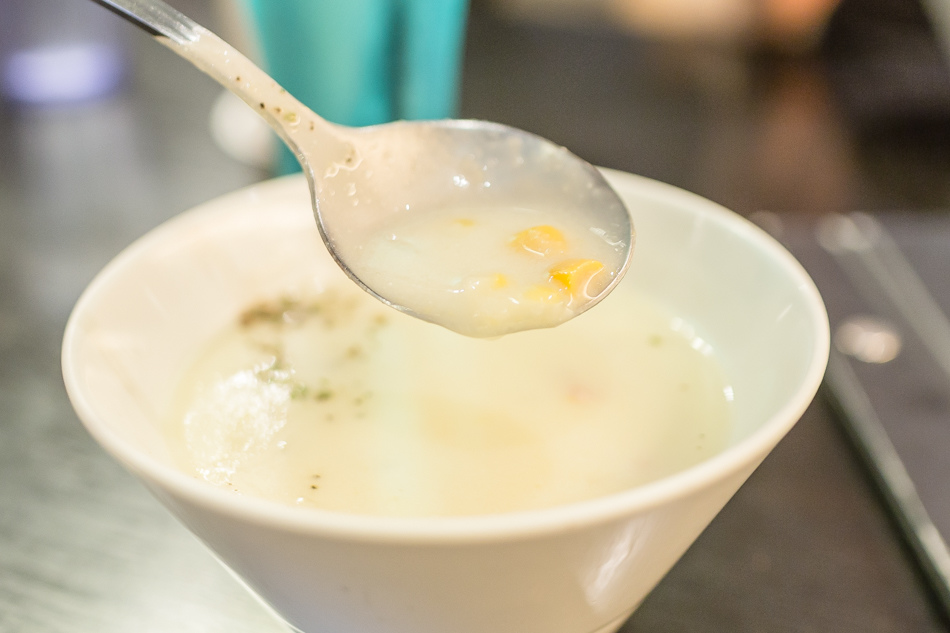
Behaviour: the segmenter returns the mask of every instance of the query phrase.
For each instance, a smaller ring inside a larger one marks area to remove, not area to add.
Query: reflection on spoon
[[[634,242],[632,223],[624,204],[598,171],[563,148],[534,135],[502,125],[477,121],[398,122],[363,128],[347,128],[323,120],[279,86],[273,79],[217,36],[159,0],[94,0],[139,26],[240,97],[267,121],[295,153],[309,182],[318,228],[331,254],[344,271],[364,289],[396,309],[468,335],[487,337],[560,324],[596,304],[618,283],[629,264]]]

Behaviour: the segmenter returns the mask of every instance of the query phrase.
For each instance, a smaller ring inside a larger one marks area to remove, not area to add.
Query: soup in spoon
[[[476,337],[490,337],[523,330],[556,326],[585,310],[593,299],[599,297],[615,278],[623,257],[621,249],[589,230],[583,219],[551,206],[543,211],[516,207],[458,208],[451,212],[419,213],[393,222],[370,235],[360,247],[358,263],[361,278],[383,291],[395,304],[415,306],[414,313],[457,332]]]

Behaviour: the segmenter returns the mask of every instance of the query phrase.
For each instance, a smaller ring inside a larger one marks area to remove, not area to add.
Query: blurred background
[[[94,445],[71,412],[59,373],[59,345],[69,310],[94,274],[131,241],[166,219],[210,198],[269,177],[282,168],[270,135],[225,98],[216,84],[139,31],[86,0],[0,0],[0,545],[0,631],[276,631],[281,630],[149,496]],[[950,254],[950,226],[940,222],[950,210],[950,6],[945,0],[471,0],[463,19],[458,77],[444,106],[462,117],[500,121],[547,137],[597,165],[641,174],[696,192],[758,222],[774,233],[827,215],[854,211],[899,212],[929,218]],[[948,631],[947,621],[864,469],[821,398],[623,630],[633,631]],[[265,55],[244,5],[230,0],[172,0],[172,4],[258,59]]]

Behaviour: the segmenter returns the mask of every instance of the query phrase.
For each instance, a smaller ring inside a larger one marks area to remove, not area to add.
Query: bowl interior
[[[828,343],[827,318],[821,298],[807,274],[785,249],[753,224],[703,198],[652,181],[613,174],[614,186],[619,189],[633,215],[638,234],[636,256],[625,283],[667,305],[673,314],[681,316],[698,338],[710,345],[724,369],[734,396],[735,420],[730,444],[735,445],[780,417],[791,426],[811,399],[824,370]]]
[[[169,222],[129,247],[94,280],[79,302],[70,321],[64,344],[64,373],[72,402],[92,434],[132,470],[139,471],[143,461],[172,465],[160,427],[180,375],[205,343],[253,301],[344,278],[322,246],[310,209],[307,186],[300,176],[264,183],[212,201]],[[619,290],[645,292],[679,316],[718,355],[734,394],[735,424],[730,442],[733,446],[768,427],[777,439],[792,425],[817,389],[827,353],[827,321],[816,290],[798,264],[769,237],[737,216],[701,198],[649,180],[609,171],[607,176],[629,206],[638,234],[634,263]]]

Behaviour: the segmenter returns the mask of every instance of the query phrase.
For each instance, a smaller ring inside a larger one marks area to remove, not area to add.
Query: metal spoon
[[[607,265],[612,278],[567,319],[593,306],[613,289],[627,269],[633,249],[633,228],[627,209],[599,171],[563,148],[535,135],[495,123],[468,120],[404,121],[362,128],[348,128],[323,120],[279,86],[273,79],[219,37],[160,0],[92,0],[140,27],[238,96],[262,116],[296,154],[309,183],[313,207],[321,236],[334,259],[350,278],[374,296],[400,311],[471,334],[466,328],[449,325],[427,305],[407,305],[395,298],[391,286],[361,267],[360,252],[369,233],[397,215],[432,208],[483,208],[498,205],[543,209],[547,205],[556,205],[583,216],[585,227],[608,243],[617,257]],[[503,324],[493,330],[476,332],[483,337],[551,324],[527,323]]]

